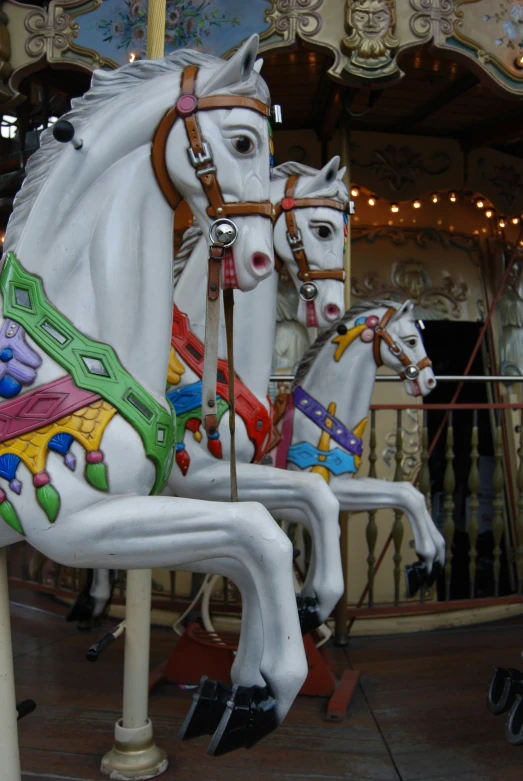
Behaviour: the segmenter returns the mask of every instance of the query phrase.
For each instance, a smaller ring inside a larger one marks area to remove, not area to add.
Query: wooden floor
[[[161,777],[167,781],[285,781],[297,780],[355,781],[523,781],[523,748],[510,747],[503,738],[503,718],[490,715],[485,706],[485,692],[493,665],[522,667],[523,619],[476,628],[388,638],[359,638],[352,640],[346,656],[336,650],[337,662],[362,670],[362,680],[344,725],[329,724],[322,721],[325,700],[300,697],[282,727],[254,749],[215,759],[206,756],[206,739],[181,744],[175,734],[189,706],[190,694],[170,685],[161,686],[151,696],[150,711],[158,743],[169,753],[171,768]],[[111,747],[113,724],[120,714],[122,683],[122,641],[109,648],[97,664],[85,662],[85,653],[95,635],[80,634],[63,620],[63,610],[46,598],[11,590],[17,699],[34,698],[38,709],[19,723],[23,781],[98,781],[100,757]],[[154,630],[152,640],[152,663],[158,664],[167,656],[174,638],[171,631]]]

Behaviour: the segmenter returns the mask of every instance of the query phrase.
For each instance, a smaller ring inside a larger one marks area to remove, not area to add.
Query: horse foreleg
[[[258,505],[249,503],[229,504],[168,497],[137,497],[127,496],[108,499],[61,520],[59,527],[48,529],[30,542],[47,555],[64,564],[95,568],[143,569],[148,568],[186,569],[191,562],[230,558],[240,562],[249,573],[258,598],[263,628],[263,649],[259,671],[275,698],[278,723],[286,714],[307,675],[307,666],[295,602],[292,575],[292,547],[288,539],[266,511]]]
[[[396,509],[405,513],[413,531],[416,552],[425,561],[429,574],[436,560],[442,567],[445,560],[445,542],[427,510],[424,496],[409,482],[394,482],[370,478],[361,478],[339,477],[333,479],[330,485],[339,501],[342,510],[352,512],[385,509]]]
[[[262,503],[275,518],[302,524],[311,535],[314,545],[314,556],[303,592],[307,596],[315,596],[318,600],[319,619],[326,620],[344,591],[339,542],[339,504],[333,493],[320,475],[282,470],[268,466],[248,464],[237,464],[237,472],[239,497],[241,502],[250,501]],[[189,471],[181,483],[179,477],[170,480],[170,487],[187,496],[199,497],[205,495],[206,499],[224,501],[229,500],[229,463],[223,462],[205,469]]]

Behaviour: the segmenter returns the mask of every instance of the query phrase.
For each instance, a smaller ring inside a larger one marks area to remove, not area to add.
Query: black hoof
[[[435,583],[442,571],[442,566],[439,561],[434,561],[432,569],[429,573],[426,564],[423,560],[419,560],[413,564],[405,566],[406,590],[406,596],[410,598],[414,597],[422,589],[428,589]]]
[[[304,597],[297,595],[296,599],[301,630],[304,637],[307,634],[320,626],[322,622],[319,617],[318,602],[316,598],[312,597]]]
[[[523,745],[523,695],[519,694],[516,698],[510,711],[505,727],[505,735],[509,743],[515,746]]]
[[[212,756],[220,756],[240,748],[250,748],[275,729],[278,725],[276,714],[276,704],[267,687],[246,687],[235,685],[221,720],[208,749],[208,754]]]
[[[18,721],[28,715],[36,709],[36,703],[32,700],[26,700],[16,704],[17,716],[17,721]]]
[[[496,715],[504,713],[510,710],[518,694],[523,694],[523,674],[513,668],[494,668],[493,676],[490,682],[487,697],[487,706],[490,712]]]
[[[213,735],[216,730],[225,711],[228,699],[231,695],[231,689],[226,684],[211,680],[203,676],[198,690],[193,696],[191,707],[179,731],[178,736],[181,740],[188,740],[205,735]]]
[[[93,620],[93,615],[95,607],[95,602],[94,598],[90,596],[88,589],[84,589],[79,595],[69,611],[67,615],[66,620],[69,622],[78,621],[80,629],[88,629],[92,627],[94,619]]]

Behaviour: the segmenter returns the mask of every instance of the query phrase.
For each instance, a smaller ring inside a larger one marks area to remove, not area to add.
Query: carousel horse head
[[[339,170],[340,157],[334,157],[322,170],[317,170],[298,163],[286,163],[275,168],[271,185],[271,197],[276,206],[277,219],[274,231],[275,253],[280,264],[284,264],[300,294],[298,317],[303,326],[325,328],[341,317],[344,310],[344,252],[348,231],[349,203],[347,189],[342,180],[345,169]]]
[[[32,157],[29,170],[38,175],[38,189],[32,176],[32,186],[22,189],[19,199],[26,202],[26,207],[15,210],[6,238],[5,248],[29,255],[42,248],[25,241],[30,231],[50,244],[66,222],[86,225],[89,212],[110,212],[111,227],[118,219],[117,190],[125,194],[130,205],[141,196],[143,203],[140,220],[144,222],[151,211],[152,234],[158,233],[165,208],[172,210],[185,198],[205,233],[212,236],[211,242],[225,248],[223,270],[224,285],[249,290],[272,272],[272,205],[269,200],[270,161],[269,142],[269,92],[259,73],[262,61],[255,61],[259,39],[255,34],[228,61],[195,51],[182,50],[155,61],[138,61],[113,71],[95,70],[89,92],[74,101],[72,110],[65,117],[73,126],[73,144],[57,143],[71,139],[50,129],[42,134],[41,149]],[[29,208],[38,200],[37,226],[28,224]],[[150,268],[157,248],[150,236],[147,262]],[[102,215],[102,221],[109,224],[109,214]]]
[[[338,335],[331,341],[337,346],[334,358],[339,361],[348,347],[356,340],[369,344],[377,367],[384,365],[398,373],[403,380],[406,391],[410,396],[425,396],[436,387],[436,380],[432,368],[432,364],[425,351],[420,324],[413,316],[413,303],[409,300],[401,304],[391,301],[366,302],[351,309],[337,328]]]

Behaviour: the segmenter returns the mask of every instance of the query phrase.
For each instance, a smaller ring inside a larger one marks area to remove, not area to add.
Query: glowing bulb
[[[521,56],[516,57],[514,61],[514,64],[517,69],[523,69],[523,55],[519,55]]]
[[[457,201],[457,196],[456,192],[450,192],[449,195],[449,200],[454,203]]]
[[[506,219],[503,217],[501,217],[498,222],[499,227],[501,228],[505,228],[506,224]]]
[[[487,209],[485,212],[485,216],[490,219],[493,215],[493,211],[491,209]]]
[[[390,208],[391,210],[391,212],[395,213],[399,212],[399,205],[396,203],[392,203]]]
[[[136,61],[137,57],[137,56],[134,52],[130,52],[129,55],[128,59],[129,63],[132,63]]]
[[[372,196],[368,198],[368,205],[370,206],[374,206],[376,203],[376,198],[373,196]]]
[[[3,244],[5,239],[5,235],[6,234],[2,233],[0,235],[0,243]]]
[[[437,203],[440,201],[440,197],[438,193],[434,192],[430,195],[432,203],[436,204]]]
[[[359,187],[355,186],[354,185],[351,189],[350,193],[353,198],[358,197],[360,191]]]
[[[413,208],[417,209],[421,208],[421,202],[417,199],[413,201]]]
[[[519,223],[519,219],[518,217],[514,217],[513,219],[512,217],[512,222],[515,226],[516,225]]]
[[[483,199],[481,198],[477,198],[475,202],[475,205],[480,209],[484,208],[485,204]]]

